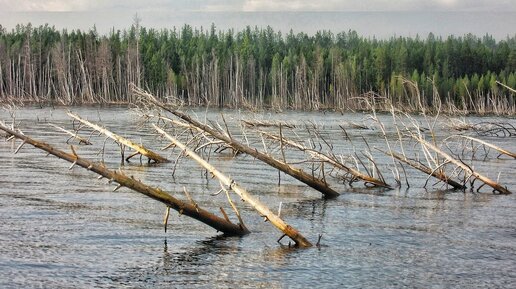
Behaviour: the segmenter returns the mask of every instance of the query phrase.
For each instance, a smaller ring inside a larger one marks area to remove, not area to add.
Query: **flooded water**
[[[113,193],[114,185],[79,167],[69,170],[69,163],[26,145],[16,154],[12,154],[19,144],[0,140],[0,288],[350,288],[516,288],[516,195],[494,195],[485,187],[478,193],[448,191],[431,180],[425,190],[426,176],[406,168],[411,187],[392,190],[368,189],[357,183],[351,188],[329,175],[325,177],[341,195],[335,199],[324,199],[318,192],[283,174],[278,187],[278,171],[242,154],[233,159],[225,155],[211,154],[210,161],[223,172],[229,175],[275,211],[282,201],[281,216],[313,242],[322,234],[321,248],[293,249],[276,243],[282,234],[256,214],[251,207],[234,197],[246,224],[252,233],[244,237],[221,237],[211,227],[171,211],[168,232],[164,233],[162,221],[166,206],[140,194],[123,188]],[[367,114],[351,114],[304,112],[265,113],[256,115],[237,111],[224,111],[225,119],[232,124],[242,118],[281,119],[297,125],[295,132],[283,129],[292,138],[306,139],[308,134],[303,124],[315,125],[337,154],[349,155],[366,149],[362,137],[366,139],[386,180],[392,184],[391,161],[373,148],[386,146],[377,126],[367,118]],[[125,172],[146,183],[167,190],[179,198],[187,199],[182,192],[185,187],[201,207],[218,214],[220,205],[230,212],[224,194],[211,196],[220,189],[218,181],[205,178],[197,164],[181,158],[173,176],[174,164],[140,165],[139,160],[121,167]],[[155,136],[151,129],[126,108],[83,108],[73,108],[76,113],[157,151],[168,144]],[[63,108],[24,108],[17,112],[16,121],[26,134],[68,151],[67,136],[46,124],[50,122],[70,129],[72,125]],[[503,157],[498,160],[492,151],[485,160],[473,162],[476,169],[516,191],[516,161]],[[92,137],[93,146],[75,146],[80,156],[100,161],[104,137]],[[117,145],[109,140],[105,142],[104,160],[111,169],[120,168],[120,156]],[[481,137],[509,150],[516,151],[516,138]],[[372,126],[372,130],[346,129],[352,141],[346,140],[341,127],[352,121]],[[496,121],[516,123],[514,119],[467,117],[466,121],[474,123]],[[391,117],[381,114],[390,139],[396,136]],[[251,143],[259,149],[264,149],[261,140],[248,128],[246,135]],[[438,140],[449,133],[444,119],[436,125]],[[293,162],[308,158],[290,149],[286,158]],[[220,120],[220,111],[209,111],[207,117]],[[174,161],[178,150],[161,152]],[[1,111],[0,120],[9,120],[8,112]],[[232,126],[233,137],[241,137],[241,132]],[[407,143],[404,148],[408,151],[420,148]],[[204,110],[192,112],[204,119]]]

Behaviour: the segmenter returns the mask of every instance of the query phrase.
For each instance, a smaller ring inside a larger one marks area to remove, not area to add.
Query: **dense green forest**
[[[392,103],[395,107],[414,110],[434,109],[442,104],[443,110],[484,113],[493,112],[515,113],[515,93],[508,88],[516,88],[516,35],[497,41],[488,35],[480,37],[469,34],[464,36],[442,38],[431,34],[426,37],[394,37],[384,40],[360,37],[355,31],[333,33],[325,30],[310,36],[304,33],[280,33],[270,28],[247,28],[241,31],[218,31],[213,24],[209,29],[197,29],[186,25],[180,29],[158,30],[140,27],[137,21],[128,31],[113,30],[106,35],[99,35],[95,27],[87,31],[60,31],[50,26],[19,25],[10,32],[0,26],[0,101],[12,100],[61,103],[65,104],[131,102],[130,82],[140,86],[161,97],[173,95],[188,105],[201,105],[285,109],[364,109],[364,98],[378,105]]]

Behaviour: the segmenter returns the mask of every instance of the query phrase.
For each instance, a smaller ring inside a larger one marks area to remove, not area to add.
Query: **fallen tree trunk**
[[[481,181],[494,189],[494,191],[497,191],[502,194],[511,194],[511,192],[506,188],[502,186],[496,182],[486,177],[475,171],[470,167],[466,165],[462,162],[457,160],[441,150],[434,145],[428,142],[420,137],[412,136],[423,145],[431,149],[443,157],[450,162],[461,168],[468,173]]]
[[[497,151],[501,154],[504,154],[513,158],[516,159],[516,153],[514,153],[499,147],[487,142],[480,139],[468,136],[462,135],[458,135],[455,137],[460,137],[474,141],[479,143],[483,145],[491,148]]]
[[[281,231],[295,242],[298,247],[312,247],[311,243],[294,228],[283,221],[280,217],[275,214],[266,206],[256,199],[243,188],[234,181],[219,171],[214,167],[203,159],[197,154],[154,124],[152,125],[158,132],[169,140],[176,146],[180,148],[185,154],[194,160],[217,178],[226,186],[240,196],[243,200],[247,202],[257,211]]]
[[[79,157],[72,148],[73,154],[67,153],[53,147],[46,143],[35,140],[22,134],[8,128],[0,124],[0,129],[13,136],[35,147],[74,164],[72,166],[76,165],[80,166],[98,174],[123,186],[138,192],[163,203],[169,207],[177,211],[181,214],[191,217],[202,222],[227,235],[244,235],[249,233],[248,230],[223,218],[221,218],[197,206],[197,205],[182,201],[173,197],[168,193],[157,188],[150,187],[135,179],[118,172],[107,169],[104,165],[92,162]]]
[[[76,133],[74,133],[56,125],[49,123],[49,125],[71,136],[68,140],[71,138],[77,139],[79,142],[79,144],[92,145],[92,143],[88,140],[80,136]],[[67,142],[68,144],[68,141]]]
[[[299,150],[308,153],[314,157],[326,162],[341,170],[345,171],[350,174],[355,178],[374,185],[376,186],[388,188],[392,189],[392,187],[383,181],[379,179],[370,176],[362,173],[354,168],[349,167],[325,154],[321,152],[311,149],[291,140],[259,130],[256,130],[260,133],[272,139],[298,149]]]
[[[295,128],[295,124],[286,123],[288,122],[279,121],[273,122],[275,121],[257,120],[248,120],[242,119],[241,122],[245,125],[251,127],[278,127],[280,126],[290,128]]]
[[[404,163],[426,174],[434,177],[450,185],[455,189],[465,189],[465,186],[453,180],[447,176],[443,173],[437,170],[433,170],[430,168],[412,159],[410,159],[402,155],[398,154],[394,152],[387,152],[377,148],[381,152],[387,155],[391,156]]]
[[[79,116],[70,112],[66,113],[71,117],[88,126],[98,131],[111,138],[117,142],[131,148],[141,155],[146,156],[149,160],[152,160],[157,163],[168,162],[169,160],[152,151],[125,138],[115,134],[108,130],[100,126],[83,119]],[[136,153],[126,158],[126,162],[132,157],[136,155]]]
[[[167,111],[207,133],[215,138],[225,142],[235,150],[249,155],[289,175],[315,189],[322,193],[325,197],[332,198],[339,196],[337,192],[331,188],[324,182],[319,179],[276,159],[264,153],[260,152],[255,148],[250,147],[235,140],[231,136],[223,134],[207,125],[195,120],[185,113],[170,108],[156,99],[154,96],[134,86],[133,89],[134,93],[146,98],[150,103]]]

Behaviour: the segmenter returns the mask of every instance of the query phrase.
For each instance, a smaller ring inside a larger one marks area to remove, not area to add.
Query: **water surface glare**
[[[0,288],[363,288],[516,288],[516,195],[503,196],[491,194],[485,187],[480,194],[448,191],[439,186],[423,188],[427,176],[406,168],[411,187],[392,190],[365,189],[360,183],[351,188],[328,175],[328,180],[341,195],[336,199],[326,200],[317,192],[282,173],[279,187],[277,171],[249,157],[211,154],[210,161],[219,169],[234,178],[274,211],[283,202],[281,216],[315,244],[319,234],[323,235],[321,248],[297,250],[275,243],[282,234],[234,196],[251,234],[244,237],[222,237],[204,224],[172,212],[166,234],[162,225],[165,205],[124,188],[112,193],[114,185],[79,167],[68,170],[70,164],[27,145],[17,154],[12,154],[20,142],[5,142],[2,138],[0,147]],[[219,215],[220,205],[230,212],[223,194],[212,196],[220,187],[217,181],[205,177],[196,163],[182,158],[173,177],[174,164],[142,165],[137,160],[122,167],[125,172],[148,184],[167,190],[180,199],[187,199],[182,192],[184,186],[200,206]],[[338,154],[349,155],[355,152],[339,126],[353,121],[374,126],[364,113],[351,114],[299,112],[267,113],[252,115],[246,112],[228,110],[223,112],[230,125],[242,118],[282,119],[298,125],[297,136],[285,129],[290,138],[306,139],[304,124],[316,125]],[[168,144],[154,135],[148,125],[141,125],[138,118],[125,107],[80,107],[72,110],[94,122],[101,123],[111,130],[157,151]],[[27,135],[69,151],[65,136],[49,126],[47,121],[71,129],[72,123],[62,108],[21,108],[16,115],[16,121]],[[498,178],[514,192],[516,188],[516,162],[503,157],[499,159],[491,152],[486,159],[475,161],[475,168],[494,179]],[[347,129],[358,154],[364,149],[363,136],[371,147],[386,147],[376,127],[372,130]],[[97,154],[105,142],[102,136],[92,138],[93,146],[75,146],[80,156],[100,161],[102,155]],[[108,139],[104,157],[107,166],[113,169],[120,167],[120,156],[117,145]],[[394,184],[389,165],[392,161],[373,149],[373,154],[387,181]],[[511,151],[516,151],[515,138],[483,138]],[[503,121],[516,125],[516,120],[490,117],[466,117],[468,122]],[[245,133],[249,142],[263,150],[262,141],[248,128]],[[379,115],[386,125],[388,137],[396,135],[389,115]],[[437,124],[437,136],[440,140],[448,132],[445,119]],[[299,161],[307,157],[290,149],[286,155],[288,160]],[[208,111],[207,118],[220,120],[220,111]],[[174,161],[178,150],[160,152]],[[9,121],[9,113],[0,111],[0,120]],[[235,137],[242,137],[241,132],[231,125]],[[204,110],[193,110],[195,114],[204,119]]]

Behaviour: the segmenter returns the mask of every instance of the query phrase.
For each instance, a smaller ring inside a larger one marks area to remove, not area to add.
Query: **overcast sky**
[[[88,29],[95,25],[100,32],[107,32],[110,28],[123,29],[130,27],[134,15],[138,13],[144,26],[158,28],[180,27],[184,24],[208,27],[212,22],[221,29],[233,28],[240,29],[246,25],[271,26],[276,29],[302,31],[309,33],[322,29],[345,31],[352,29],[368,36],[388,37],[394,35],[414,36],[415,34],[426,35],[429,31],[441,35],[472,33],[479,35],[489,33],[500,39],[516,33],[516,0],[319,0],[162,0],[0,0],[0,24],[9,29],[20,23],[30,22],[34,25],[49,24],[61,29]]]
[[[0,0],[0,7],[5,11],[30,12],[55,11],[92,11],[118,9],[151,10],[155,9],[175,11],[242,11],[252,12],[259,11],[401,11],[424,10],[483,11],[516,11],[516,0],[325,0],[321,1],[313,0],[187,0],[149,0],[145,1],[133,0]]]

